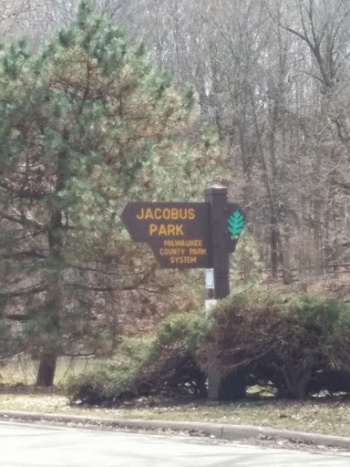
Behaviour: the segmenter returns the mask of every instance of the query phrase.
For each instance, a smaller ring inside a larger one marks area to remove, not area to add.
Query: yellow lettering
[[[179,239],[177,240],[164,240],[164,247],[186,247],[190,248],[201,247],[203,246],[203,241],[198,239],[199,240],[189,240]],[[183,235],[183,224],[180,224],[181,227],[178,228],[178,231],[182,233],[180,234]],[[207,253],[202,253],[205,254]]]
[[[171,264],[195,264],[197,263],[197,259],[196,257],[186,256],[175,257],[177,256],[173,257],[171,257],[170,260]]]
[[[162,236],[184,236],[183,225],[181,224],[149,224],[149,236],[155,235]],[[173,241],[164,240],[164,247],[174,247],[187,246],[182,244],[177,244]]]
[[[167,231],[167,235],[176,235],[176,227],[178,227],[173,224],[169,224],[168,227]]]
[[[144,208],[141,208],[141,210],[139,214],[135,216],[139,219],[143,219],[144,217]]]
[[[179,236],[181,235],[182,236],[184,235],[183,230],[183,224],[177,224],[176,227],[176,233],[172,234],[174,235]]]
[[[148,219],[154,219],[153,212],[152,214],[152,209],[150,208],[148,208],[145,213],[145,217],[143,218]]]
[[[164,240],[164,247],[171,247],[176,246],[174,241],[172,240]]]
[[[179,256],[184,255],[186,250],[185,249],[177,248],[161,248],[159,251],[161,256]]]
[[[162,223],[159,227],[158,233],[159,237],[161,235],[167,235],[167,226],[163,224]]]
[[[162,219],[162,210],[160,208],[156,208],[154,211],[154,217],[157,221],[158,220]]]
[[[162,208],[156,207],[158,208],[141,208],[139,213],[135,215],[138,220],[147,219],[151,219],[162,220],[160,219],[169,220],[193,220],[196,216],[196,212],[194,208]]]
[[[173,208],[171,211],[171,219],[174,220],[178,220],[179,218],[179,210],[177,208]]]
[[[184,220],[188,219],[187,218],[187,210],[185,209],[181,209],[180,207],[179,212],[179,219]]]
[[[190,208],[189,210],[188,208],[188,219],[191,220],[195,219],[195,210],[194,208]]]
[[[192,255],[197,255],[195,256],[202,255],[206,255],[207,253],[207,249],[201,248],[190,248],[189,250],[189,254]]]
[[[159,227],[155,224],[150,224],[149,227],[149,232],[150,236],[151,236],[157,232],[158,228]]]

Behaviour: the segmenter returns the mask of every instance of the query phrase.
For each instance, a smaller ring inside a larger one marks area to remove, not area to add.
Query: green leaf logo
[[[229,217],[228,222],[228,231],[229,231],[231,235],[231,239],[238,239],[244,227],[245,221],[244,216],[240,211],[236,211]]]

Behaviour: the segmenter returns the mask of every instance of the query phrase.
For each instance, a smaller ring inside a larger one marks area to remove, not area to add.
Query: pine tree
[[[208,175],[214,172],[217,153],[207,141],[190,151],[181,133],[191,119],[192,93],[180,97],[167,74],[155,72],[148,61],[143,47],[130,44],[125,35],[118,27],[94,13],[87,3],[80,4],[77,20],[69,30],[63,30],[41,53],[31,54],[23,42],[2,50],[0,69],[0,260],[2,290],[0,300],[2,311],[6,310],[11,318],[22,321],[22,346],[40,358],[37,385],[52,386],[58,356],[96,338],[97,329],[105,333],[109,330],[98,311],[113,305],[113,295],[118,277],[124,276],[118,287],[135,289],[149,273],[141,268],[136,268],[122,234],[118,212],[127,199],[173,199],[177,196],[194,196],[201,191]],[[122,269],[129,266],[127,278]]]

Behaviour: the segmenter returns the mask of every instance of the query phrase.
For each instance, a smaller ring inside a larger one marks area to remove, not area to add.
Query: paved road
[[[283,467],[334,467],[350,465],[350,457],[281,450],[276,450],[238,445],[211,444],[207,440],[114,432],[80,430],[71,428],[49,427],[34,425],[21,425],[8,422],[0,424],[0,467],[153,467]]]

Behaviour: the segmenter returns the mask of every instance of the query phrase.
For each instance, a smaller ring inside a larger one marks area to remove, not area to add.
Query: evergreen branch
[[[9,214],[2,211],[0,211],[0,217],[11,222],[19,224],[23,226],[25,226],[27,225],[25,221],[21,218],[17,217],[14,216]]]
[[[87,290],[93,292],[111,292],[117,289],[117,287],[99,287],[86,285],[79,283],[68,283],[67,286],[74,289],[78,289]]]
[[[43,192],[35,191],[28,189],[19,189],[6,183],[2,180],[0,183],[0,188],[1,188],[12,194],[14,197],[23,199],[36,200],[40,200],[51,193],[52,192]]]
[[[43,225],[39,224],[38,222],[28,218],[22,215],[19,217],[14,216],[10,214],[0,211],[0,218],[2,218],[11,222],[16,223],[24,227],[32,226],[42,231],[43,231]]]
[[[18,355],[20,355],[26,350],[24,345],[22,349],[21,347],[21,350],[16,349],[15,351],[6,353],[7,354],[1,353],[0,356],[0,361],[2,360],[6,360],[10,358],[12,358]],[[12,336],[11,338],[2,337],[3,340],[7,340],[8,341],[12,340]]]
[[[114,276],[114,277],[118,276],[118,272],[112,272],[100,270],[96,268],[80,265],[76,265],[68,263],[66,263],[68,269],[69,268],[75,269],[79,271],[94,272],[103,275],[110,276]]]
[[[0,298],[6,298],[4,299],[10,298],[32,295],[44,292],[46,291],[47,284],[45,282],[38,285],[34,286],[30,288],[23,289],[19,291],[11,292],[0,292]]]
[[[22,314],[16,313],[11,313],[13,314],[8,314],[4,315],[4,319],[12,321],[19,321],[17,322],[25,321],[29,321],[33,318],[33,314],[31,313]]]
[[[11,253],[4,253],[0,254],[0,259],[10,259],[21,258],[22,256],[27,257],[38,258],[43,259],[47,259],[47,256],[43,255],[38,252],[33,250],[28,250],[30,251],[22,251],[18,252],[18,251]]]
[[[113,286],[98,287],[79,283],[68,283],[67,286],[74,289],[80,289],[89,291],[94,292],[100,292],[104,293],[108,292],[112,292],[120,288],[118,286],[113,287]],[[124,291],[130,291],[137,290],[139,287],[145,280],[147,276],[145,276],[138,280],[133,283],[127,285],[123,285],[121,288]]]

